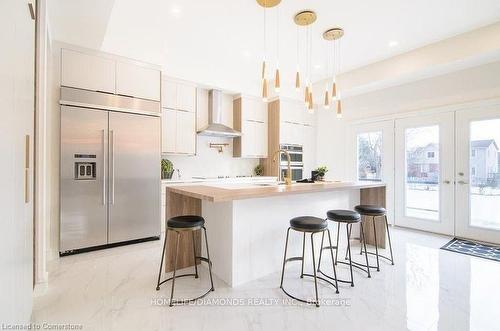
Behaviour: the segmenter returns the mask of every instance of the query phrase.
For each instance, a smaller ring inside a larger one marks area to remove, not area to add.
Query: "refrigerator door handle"
[[[115,150],[114,137],[114,130],[110,130],[111,148],[111,168],[110,166],[111,174],[110,173],[111,181],[111,203],[112,206],[114,204],[115,186],[115,159],[114,155]]]
[[[103,200],[102,204],[105,205],[107,204],[106,193],[106,178],[107,180],[106,173],[107,170],[106,165],[106,138],[105,136],[106,132],[103,128],[102,133],[102,138],[103,158],[103,179],[102,196],[102,200]]]

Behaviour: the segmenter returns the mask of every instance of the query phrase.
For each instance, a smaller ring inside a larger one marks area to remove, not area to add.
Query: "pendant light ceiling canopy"
[[[328,30],[323,33],[323,38],[328,41],[332,41],[340,39],[344,34],[344,30],[341,28],[333,28]]]
[[[277,6],[279,3],[280,5],[281,0],[256,0],[259,5],[265,8],[271,8]]]
[[[305,10],[300,12],[295,15],[294,20],[295,23],[300,26],[306,26],[311,24],[315,22],[317,18],[317,16],[315,12],[309,10]]]

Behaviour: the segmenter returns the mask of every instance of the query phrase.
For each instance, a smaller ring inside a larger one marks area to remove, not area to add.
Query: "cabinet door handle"
[[[469,184],[469,183],[462,180],[461,180],[457,182],[459,183],[458,184],[464,185]]]
[[[444,180],[443,183],[445,184],[449,184],[452,182],[449,180]]]
[[[30,136],[26,134],[25,139],[25,154],[24,175],[24,200],[26,204],[30,202],[30,192],[29,187],[30,187],[29,183],[30,177],[29,179],[30,171]]]

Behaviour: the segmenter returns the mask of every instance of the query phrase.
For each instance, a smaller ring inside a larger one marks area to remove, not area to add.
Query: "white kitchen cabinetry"
[[[252,97],[241,96],[233,101],[233,127],[242,133],[241,137],[234,138],[233,143],[233,156],[247,158],[266,158],[268,155],[268,130],[267,105],[259,99]]]
[[[162,112],[162,153],[176,153],[177,120],[177,111],[169,109],[163,109]]]
[[[159,70],[141,66],[133,63],[123,62],[118,61],[116,64],[116,94],[152,100],[156,101],[160,101],[160,95],[161,93],[160,88],[161,74]]]
[[[110,55],[98,54],[92,54],[70,49],[62,49],[61,56],[61,85],[64,86],[134,97],[157,101],[160,101],[160,92],[161,71],[148,65],[138,64],[137,62],[117,59]]]
[[[164,108],[162,111],[162,153],[169,154],[179,154],[194,155],[196,152],[196,114],[191,112],[169,109]]]
[[[115,93],[115,79],[116,69],[114,60],[67,49],[62,49],[61,58],[61,86],[78,88],[95,91],[99,91],[109,93]]]
[[[191,112],[181,111],[177,111],[176,126],[177,124],[176,133],[176,153],[183,154],[195,154],[196,150],[196,117],[195,113]]]
[[[172,109],[181,110],[194,113],[196,111],[196,86],[188,83],[174,81],[172,80],[164,80],[162,86],[162,107]]]
[[[168,79],[164,79],[162,85],[162,104],[163,108],[162,117],[162,153],[169,154],[175,154],[192,155],[196,154],[196,111],[197,89],[195,85]]]

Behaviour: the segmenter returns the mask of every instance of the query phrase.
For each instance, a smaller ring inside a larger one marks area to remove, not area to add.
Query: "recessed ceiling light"
[[[240,53],[246,58],[250,58],[252,54],[251,52],[247,50],[244,50]]]
[[[173,14],[175,16],[179,16],[181,13],[181,8],[178,6],[174,5],[171,9],[171,14]]]
[[[398,42],[393,40],[394,41],[389,41],[388,46],[392,48],[398,46],[399,43]]]

